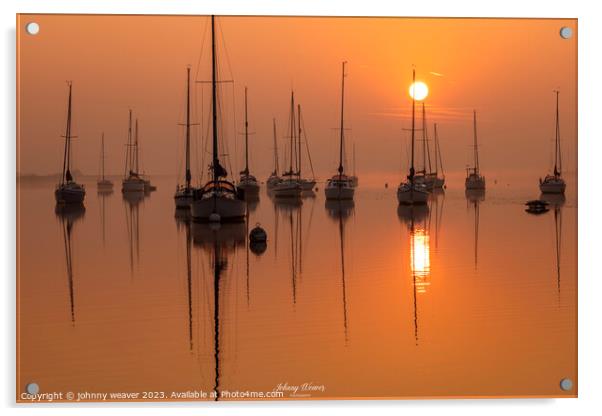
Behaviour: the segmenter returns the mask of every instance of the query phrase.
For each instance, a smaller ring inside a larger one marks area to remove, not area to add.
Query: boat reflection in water
[[[106,206],[107,198],[113,194],[113,187],[108,187],[104,188],[99,186],[97,193],[97,195],[100,201],[99,205],[100,207],[101,228],[103,248],[105,247],[106,243]]]
[[[545,201],[551,205],[554,209],[555,244],[556,272],[557,288],[558,294],[560,294],[561,274],[561,253],[562,245],[561,247],[562,235],[562,207],[564,206],[566,199],[564,194],[559,194],[541,193],[540,199]]]
[[[338,223],[339,243],[341,274],[342,305],[343,307],[343,321],[345,340],[345,344],[347,347],[348,337],[348,321],[347,300],[346,277],[345,244],[345,238],[346,224],[348,219],[354,212],[355,204],[353,200],[326,200],[325,207],[330,217]]]
[[[474,211],[474,267],[476,271],[478,264],[478,246],[480,215],[480,211],[479,207],[481,202],[485,200],[485,189],[466,189],[465,194],[468,203],[467,207],[472,204]]]
[[[220,290],[222,286],[222,279],[226,277],[225,273],[228,268],[228,256],[235,253],[237,249],[244,247],[246,238],[245,231],[245,224],[241,223],[203,223],[191,222],[190,227],[192,238],[193,246],[200,249],[210,256],[210,265],[212,270],[213,290],[213,329],[214,349],[213,353],[214,359],[214,384],[213,389],[215,402],[220,399],[220,376],[221,372],[220,361],[220,322],[221,318],[220,311]]]
[[[415,343],[418,347],[419,334],[418,311],[418,295],[426,293],[430,283],[431,264],[430,259],[430,239],[429,230],[427,224],[429,217],[429,210],[428,205],[400,205],[398,208],[398,216],[408,226],[410,243],[410,270],[412,278],[413,310],[414,331]]]
[[[142,192],[122,192],[125,209],[126,226],[127,230],[129,250],[130,276],[133,277],[135,265],[137,267],[140,263],[140,237],[139,216],[140,206],[146,195]]]
[[[74,224],[80,220],[82,220],[85,214],[85,208],[83,204],[57,204],[55,210],[56,215],[60,221],[63,238],[68,285],[69,294],[70,312],[72,325],[75,325],[75,301],[74,280],[73,251],[72,236]]]

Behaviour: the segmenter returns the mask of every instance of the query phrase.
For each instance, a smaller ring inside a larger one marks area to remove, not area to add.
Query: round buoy
[[[249,238],[251,242],[266,242],[267,240],[267,234],[265,230],[261,227],[259,223],[257,223],[255,227],[251,230],[249,234]]]
[[[210,222],[220,222],[221,218],[220,215],[214,212],[215,213],[210,214],[209,219]]]
[[[385,188],[388,188],[388,183],[385,183]]]

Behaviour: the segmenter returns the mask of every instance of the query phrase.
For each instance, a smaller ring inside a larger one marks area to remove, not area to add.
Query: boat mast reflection
[[[472,204],[474,209],[474,267],[476,271],[478,264],[478,248],[479,226],[480,218],[479,220],[480,211],[479,207],[481,202],[485,201],[485,191],[476,189],[467,189],[465,192],[467,203]]]
[[[129,254],[130,272],[132,279],[134,274],[134,266],[139,264],[140,258],[140,248],[139,207],[145,196],[143,192],[125,192],[123,195],[125,209],[126,223],[129,245]]]
[[[175,219],[178,232],[180,232],[182,228],[184,228],[184,232],[186,248],[186,259],[187,281],[188,318],[189,347],[191,354],[193,351],[193,315],[192,292],[192,261],[191,250],[192,246],[191,227],[190,223],[191,219],[190,209],[176,209]]]
[[[219,401],[220,390],[220,292],[223,274],[227,269],[228,263],[228,255],[235,252],[238,248],[244,247],[246,237],[245,232],[245,225],[242,223],[203,223],[191,222],[192,241],[194,246],[200,248],[211,256],[210,262],[213,270],[213,300],[214,306],[213,310],[214,344],[214,370],[215,374],[213,391],[215,395],[215,401]]]
[[[345,231],[347,219],[354,213],[354,200],[327,200],[325,206],[330,217],[338,223],[341,272],[341,285],[342,295],[343,317],[343,321],[345,341],[345,345],[347,345],[348,339],[348,321],[346,278],[345,261]]]
[[[84,218],[85,208],[83,204],[64,204],[62,205],[57,205],[55,209],[55,213],[60,221],[61,225],[63,240],[65,255],[65,261],[67,274],[69,295],[70,311],[72,325],[75,326],[75,300],[74,283],[73,260],[72,237],[73,226],[78,221]]]

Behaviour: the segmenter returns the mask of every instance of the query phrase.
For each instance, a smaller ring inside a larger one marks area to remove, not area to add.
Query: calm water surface
[[[116,191],[109,195],[97,194],[94,182],[87,183],[85,210],[55,210],[52,182],[19,183],[18,266],[19,289],[18,332],[18,395],[32,380],[39,384],[41,392],[164,392],[168,399],[172,392],[202,391],[219,392],[284,390],[284,397],[295,397],[289,389],[299,385],[296,398],[376,398],[451,396],[575,396],[577,373],[577,258],[575,182],[570,180],[566,200],[553,203],[549,212],[535,217],[524,212],[524,201],[539,197],[536,180],[525,184],[489,184],[486,195],[465,195],[461,179],[450,184],[450,190],[432,196],[428,209],[398,208],[394,186],[359,184],[354,204],[326,204],[322,190],[298,204],[277,203],[262,191],[259,202],[249,203],[249,224],[223,226],[218,230],[188,221],[187,216],[174,211],[175,178],[155,179],[159,189],[146,198],[125,200],[116,182]],[[268,247],[247,247],[246,234],[258,222],[269,234]],[[572,378],[575,388],[568,393],[558,389],[561,378]]]

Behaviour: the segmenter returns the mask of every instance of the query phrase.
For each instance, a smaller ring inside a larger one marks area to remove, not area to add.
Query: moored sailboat
[[[279,198],[299,198],[302,191],[302,187],[298,175],[293,168],[293,164],[294,158],[293,154],[295,147],[295,115],[294,92],[291,92],[290,128],[290,162],[289,169],[283,173],[280,181],[273,187],[274,195]]]
[[[539,181],[540,185],[540,191],[543,193],[560,194],[564,194],[567,185],[562,177],[562,164],[561,153],[560,138],[559,115],[559,91],[555,91],[556,97],[556,121],[555,144],[555,157],[553,174],[546,175],[546,176],[542,181],[541,177]]]
[[[239,181],[238,188],[244,190],[244,194],[245,198],[257,198],[259,191],[260,187],[256,177],[251,174],[249,170],[249,165],[248,126],[247,96],[247,89],[245,86],[245,156],[245,169],[240,172],[240,177]]]
[[[467,167],[467,176],[465,180],[465,188],[468,190],[485,190],[485,177],[480,174],[479,165],[477,133],[476,111],[473,111],[473,136],[474,142],[473,146],[474,166],[472,167]]]
[[[211,31],[212,79],[212,162],[210,166],[211,179],[200,189],[195,190],[193,200],[191,204],[191,213],[194,220],[215,222],[226,221],[243,221],[245,217],[245,204],[240,193],[232,182],[226,179],[228,174],[226,170],[220,163],[218,155],[218,132],[217,109],[217,63],[215,41],[215,17],[211,15]]]
[[[186,209],[190,207],[193,197],[194,190],[191,185],[190,152],[190,129],[191,125],[190,120],[190,67],[187,67],[187,91],[186,114],[186,121],[185,125],[186,131],[185,135],[186,139],[185,148],[185,181],[184,185],[177,185],[176,191],[174,196],[176,208],[182,208]]]
[[[105,177],[105,154],[104,137],[104,133],[102,133],[101,140],[101,172],[100,177],[97,182],[97,188],[99,192],[108,192],[113,190],[113,182]]]
[[[420,183],[415,180],[415,167],[414,165],[415,159],[415,98],[412,94],[412,115],[411,138],[411,156],[409,173],[406,181],[402,181],[398,187],[397,192],[397,197],[399,204],[406,205],[423,204],[427,203],[429,193],[424,183]],[[415,70],[413,70],[413,85],[415,82]]]
[[[77,137],[71,135],[72,100],[72,83],[68,82],[69,93],[68,94],[68,106],[65,140],[63,163],[63,167],[61,177],[61,182],[55,187],[55,197],[57,204],[82,204],[85,197],[85,187],[75,181],[71,173],[71,139]]]
[[[274,150],[274,170],[271,174],[267,180],[267,186],[268,190],[272,190],[281,180],[279,173],[278,146],[277,148],[277,144],[276,121],[274,117],[273,122],[273,128]]]
[[[138,153],[137,134],[134,139],[132,132],[132,111],[129,109],[128,130],[128,137],[126,147],[126,154],[124,178],[122,181],[122,193],[133,192],[145,192],[145,183],[138,173]]]
[[[332,176],[326,183],[325,191],[326,199],[335,200],[349,200],[353,199],[355,190],[352,179],[344,173],[343,158],[344,134],[344,100],[345,72],[346,60],[342,64],[341,114],[340,121],[339,159],[338,173]]]

